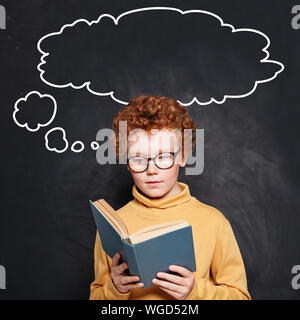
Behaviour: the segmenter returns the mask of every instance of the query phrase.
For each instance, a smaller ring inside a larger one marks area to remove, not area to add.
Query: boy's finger
[[[110,266],[115,267],[119,265],[119,264],[118,262],[120,258],[120,255],[117,251],[113,257],[112,261],[112,265]]]
[[[169,270],[173,271],[178,273],[184,277],[188,277],[193,273],[186,268],[181,266],[174,265],[170,265],[169,268]]]
[[[130,284],[126,285],[126,288],[130,289],[135,288],[140,288],[144,286],[144,284],[140,282],[135,284]]]
[[[121,281],[121,282],[123,285],[139,281],[139,277],[137,276],[122,276]]]
[[[172,282],[176,284],[182,285],[183,281],[184,280],[182,276],[173,275],[168,273],[160,272],[155,275],[159,278],[158,279],[168,280],[166,281]]]
[[[121,273],[119,274],[124,273],[122,272],[128,268],[128,266],[126,262],[125,262],[121,263],[120,265],[118,265],[116,269],[118,273]]]

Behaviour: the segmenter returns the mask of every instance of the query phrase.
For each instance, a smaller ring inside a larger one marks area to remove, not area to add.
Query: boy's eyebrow
[[[137,152],[136,153],[132,153],[137,156],[142,156],[147,157],[147,155],[143,153]],[[168,151],[161,149],[159,149],[157,153],[157,154],[163,152],[170,152],[168,149]]]

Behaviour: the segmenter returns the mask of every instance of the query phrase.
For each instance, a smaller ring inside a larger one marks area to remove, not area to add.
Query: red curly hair
[[[119,110],[119,111],[114,117],[112,127],[115,134],[114,141],[116,154],[119,155],[120,142],[119,121],[127,121],[127,138],[131,130],[139,128],[144,130],[148,133],[150,133],[152,129],[161,129],[165,128],[170,129],[178,129],[181,131],[182,141],[182,152],[184,155],[184,129],[192,129],[192,139],[187,140],[192,142],[192,150],[195,144],[195,136],[196,126],[193,120],[189,116],[187,110],[174,99],[163,96],[159,96],[139,95],[130,100],[127,106]]]

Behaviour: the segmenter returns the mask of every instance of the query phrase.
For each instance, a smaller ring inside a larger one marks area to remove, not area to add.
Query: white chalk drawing
[[[100,146],[98,142],[96,141],[92,141],[90,145],[93,150],[95,150],[99,149]]]
[[[68,141],[66,137],[66,134],[64,129],[60,127],[55,127],[48,131],[45,135],[45,145],[47,149],[47,150],[52,151],[59,153],[62,153],[68,149],[68,145],[69,145]],[[55,131],[61,131],[62,133],[62,137],[65,144],[64,148],[62,149],[58,149],[54,147],[50,147],[49,144],[49,140],[48,135]]]
[[[53,120],[55,117],[57,110],[57,105],[56,101],[54,97],[48,94],[42,94],[37,91],[31,91],[24,97],[26,98],[21,98],[16,101],[14,106],[13,119],[16,124],[20,127],[25,127],[28,131],[32,132],[36,132],[37,131],[42,127],[48,126]],[[51,116],[49,120],[45,123],[37,123],[32,129],[28,123],[28,122],[24,123],[20,123],[17,118],[17,114],[20,110],[20,108],[25,108],[24,103],[30,104],[28,103],[31,103],[27,100],[34,97],[34,95],[36,95],[43,101],[42,99],[51,99],[51,100],[53,104],[53,111]]]
[[[84,145],[82,141],[76,141],[72,144],[71,149],[72,151],[78,153],[83,151],[85,146]],[[78,148],[75,146],[79,145],[79,147]]]
[[[224,95],[222,99],[217,99],[212,97],[206,101],[199,101],[195,96],[189,101],[185,103],[177,100],[181,105],[187,106],[192,104],[195,102],[200,105],[207,105],[212,103],[221,104],[225,102],[229,98],[243,98],[252,94],[256,89],[259,84],[269,82],[276,78],[278,74],[284,70],[284,66],[281,62],[269,59],[270,54],[267,49],[270,47],[270,40],[268,36],[262,32],[255,29],[247,28],[235,28],[232,24],[224,23],[221,17],[211,12],[203,10],[198,10],[196,9],[183,11],[177,8],[171,7],[147,7],[128,11],[121,14],[116,18],[109,14],[103,14],[99,16],[97,20],[89,21],[85,19],[79,19],[70,24],[66,24],[57,32],[50,33],[42,37],[37,43],[37,47],[41,54],[41,61],[38,65],[37,68],[40,73],[40,79],[48,85],[57,88],[62,88],[71,87],[74,89],[81,89],[85,87],[91,94],[102,96],[111,96],[112,99],[117,102],[124,105],[128,104],[128,101],[123,101],[119,99],[114,95],[114,91],[106,92],[100,92],[92,90],[90,86],[92,82],[86,81],[80,85],[76,85],[71,82],[63,84],[58,84],[47,81],[44,77],[45,70],[41,67],[46,63],[45,58],[51,53],[47,52],[44,52],[41,48],[42,41],[49,37],[61,35],[66,28],[71,28],[82,21],[89,26],[99,23],[103,17],[108,17],[112,19],[115,25],[118,25],[119,20],[124,16],[143,11],[154,10],[169,10],[178,12],[183,15],[195,13],[208,15],[218,20],[222,27],[230,27],[232,33],[241,32],[250,32],[255,33],[263,37],[266,41],[266,46],[261,50],[265,53],[265,57],[258,62],[263,63],[270,63],[280,65],[280,69],[274,73],[271,77],[264,79],[256,80],[251,90],[242,94],[232,95],[228,94]]]

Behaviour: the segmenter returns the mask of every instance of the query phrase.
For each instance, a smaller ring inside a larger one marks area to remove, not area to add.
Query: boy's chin
[[[145,193],[148,197],[155,198],[159,198],[165,195],[168,191],[164,190],[160,188],[156,188],[158,189],[150,189],[144,190],[144,195]]]

